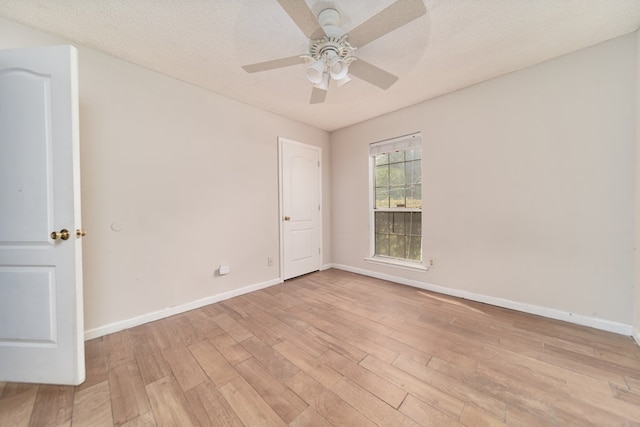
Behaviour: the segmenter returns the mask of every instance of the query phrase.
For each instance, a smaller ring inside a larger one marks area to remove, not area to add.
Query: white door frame
[[[322,270],[324,252],[323,239],[323,216],[324,206],[322,202],[323,198],[322,181],[322,151],[321,147],[302,143],[297,141],[282,137],[278,137],[278,160],[279,182],[279,255],[280,262],[279,265],[279,277],[281,281],[285,281],[284,252],[284,214],[283,199],[284,195],[283,186],[283,146],[286,144],[298,146],[313,150],[317,152],[319,161],[318,174],[318,201],[320,206],[319,213],[319,222],[318,226],[319,240],[319,244],[321,251],[319,261],[318,270]]]

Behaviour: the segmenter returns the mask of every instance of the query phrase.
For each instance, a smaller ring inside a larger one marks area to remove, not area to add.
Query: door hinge
[[[320,256],[321,252],[321,250],[319,247],[318,249],[318,253]]]
[[[320,161],[317,162],[318,167],[320,167]]]
[[[318,206],[318,211],[322,210],[321,209],[321,207],[319,204]]]

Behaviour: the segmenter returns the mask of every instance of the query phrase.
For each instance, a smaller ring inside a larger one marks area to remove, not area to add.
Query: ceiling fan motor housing
[[[351,46],[347,40],[347,35],[345,31],[338,26],[340,19],[340,15],[336,9],[325,9],[318,15],[318,21],[325,33],[325,37],[315,40],[310,40],[309,53],[303,57],[311,64],[307,71],[308,78],[315,84],[322,84],[326,74],[330,75],[332,79],[337,80],[345,78],[348,72],[348,65],[356,59],[353,55],[355,48]]]

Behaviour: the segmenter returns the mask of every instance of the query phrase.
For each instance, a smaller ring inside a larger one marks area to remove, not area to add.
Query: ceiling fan
[[[304,0],[276,0],[309,40],[309,52],[304,54],[247,65],[242,67],[248,74],[307,63],[307,77],[313,85],[310,104],[324,103],[331,79],[335,81],[339,87],[350,80],[349,74],[385,90],[392,86],[398,79],[398,77],[359,58],[354,55],[355,50],[368,44],[402,26],[424,15],[427,11],[422,0],[398,0],[349,32],[345,32],[340,26],[340,14],[335,8],[328,8],[321,11],[317,19]]]

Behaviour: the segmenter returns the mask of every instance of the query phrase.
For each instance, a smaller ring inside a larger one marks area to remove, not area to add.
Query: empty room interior
[[[264,425],[593,426],[640,426],[640,232],[640,0],[513,1],[509,0],[309,0],[109,1],[1,0],[0,13],[0,146],[0,341],[0,426]],[[35,65],[27,72],[9,60],[34,57],[47,63],[51,50],[67,59],[64,79]],[[32,110],[16,89],[23,87],[55,106],[26,126],[13,113]],[[40,148],[10,143],[14,135],[35,138],[37,125],[43,128],[43,167],[21,168]],[[36,187],[26,169],[42,179],[44,214],[34,214],[29,192]],[[59,140],[68,117],[70,164],[59,167]],[[59,79],[70,82],[68,114],[57,113]],[[21,221],[44,223],[42,237],[20,239]],[[73,171],[72,194],[60,195],[61,170]],[[73,219],[62,223],[58,203],[73,203]],[[57,359],[76,376],[59,380]],[[65,345],[72,356],[49,356]]]

